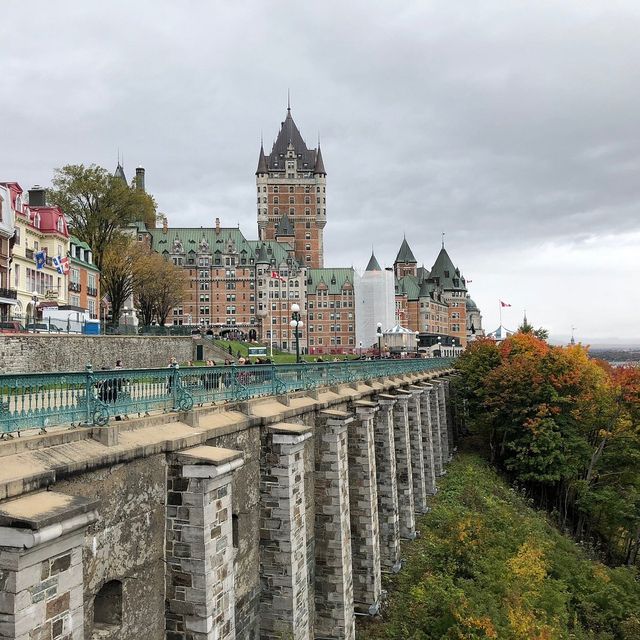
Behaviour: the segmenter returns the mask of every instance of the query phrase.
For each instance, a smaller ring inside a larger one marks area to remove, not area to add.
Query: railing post
[[[85,367],[85,392],[86,414],[86,419],[85,421],[87,425],[92,424],[93,419],[92,414],[93,397],[92,380],[92,375],[93,371],[91,363],[87,363]]]
[[[177,407],[178,385],[178,376],[177,371],[179,365],[176,363],[172,364],[171,377],[172,402],[172,408],[174,411]]]

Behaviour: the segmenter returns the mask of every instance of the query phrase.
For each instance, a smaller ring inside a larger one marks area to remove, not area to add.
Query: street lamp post
[[[441,349],[441,338],[439,335],[437,338],[438,348],[437,352],[438,356],[436,357],[441,357],[442,354]]]
[[[452,340],[452,356],[456,357],[455,356],[456,354],[455,349],[456,345],[456,341],[454,337]]]
[[[32,310],[33,332],[35,333],[37,332],[36,327],[36,311],[38,300],[38,292],[35,288],[32,293],[33,311]]]
[[[377,325],[376,329],[376,333],[378,341],[378,349],[379,359],[381,359],[381,350],[382,330],[382,323],[378,322]]]
[[[359,354],[360,360],[362,357],[362,348],[363,344],[362,341],[359,341]]]
[[[296,352],[296,363],[300,363],[300,350],[299,346],[300,330],[304,325],[304,323],[301,319],[300,314],[300,306],[296,303],[291,304],[292,316],[292,320],[290,321],[290,325],[295,332]]]

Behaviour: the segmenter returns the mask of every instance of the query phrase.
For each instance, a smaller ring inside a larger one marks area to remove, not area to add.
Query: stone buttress
[[[27,640],[45,638],[64,638],[70,640],[84,640],[83,570],[82,551],[86,527],[97,519],[96,501],[51,491],[30,494],[2,503],[0,510],[0,637],[15,640]]]
[[[439,379],[434,381],[436,383],[436,389],[439,418],[441,444],[442,448],[442,461],[443,467],[450,461],[449,446],[449,435],[447,423],[447,415],[445,393],[445,381]]]
[[[279,640],[286,637],[292,640],[309,640],[310,636],[308,574],[306,547],[306,504],[304,474],[304,442],[312,437],[311,427],[298,424],[280,423],[263,428],[260,474],[260,573],[261,586],[260,607],[260,639]]]
[[[203,445],[169,455],[166,539],[167,582],[166,587],[166,640],[232,640],[235,636],[235,612],[231,484],[234,470],[243,465],[242,452],[233,450]]]
[[[438,404],[438,386],[435,380],[432,380],[432,389],[429,395],[429,401],[431,421],[432,443],[433,447],[434,467],[436,477],[441,477],[444,473],[444,463],[441,430],[439,405]]]
[[[315,484],[314,489],[316,513],[315,518],[315,637],[334,638],[338,640],[351,640],[355,638],[355,617],[354,610],[350,518],[347,427],[355,419],[345,411],[328,410],[320,412],[316,425],[315,444]]]
[[[379,410],[375,418],[374,430],[379,526],[381,567],[386,571],[398,571],[400,567],[400,544],[399,513],[397,483],[397,475],[394,436],[394,425],[393,410],[396,403],[396,396],[381,394],[376,397]]]
[[[427,502],[427,489],[425,471],[425,463],[423,435],[421,407],[421,397],[423,393],[423,388],[415,385],[410,385],[407,390],[411,392],[408,409],[408,411],[411,451],[413,484],[414,504],[416,515],[427,513],[428,509]]]
[[[378,408],[376,403],[368,401],[356,401],[355,405],[356,419],[348,428],[348,449],[350,512],[354,602],[356,611],[363,613],[377,612],[382,589],[381,582],[380,544],[374,428],[374,420]]]
[[[411,392],[398,389],[395,396],[396,402],[393,410],[395,455],[396,461],[400,532],[401,538],[410,539],[415,539],[415,512],[413,488],[413,480],[410,431],[408,409],[410,399],[412,395]]]
[[[427,492],[432,495],[436,493],[437,489],[436,484],[436,478],[434,458],[434,451],[436,447],[434,440],[432,425],[431,406],[431,395],[433,391],[433,386],[428,384],[422,384],[423,393],[421,397],[421,421],[423,437],[423,452],[425,467],[425,480]]]

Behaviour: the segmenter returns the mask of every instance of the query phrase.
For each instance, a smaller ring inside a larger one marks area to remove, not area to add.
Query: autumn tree
[[[48,194],[48,198],[52,203],[60,206],[65,213],[71,232],[81,240],[89,244],[93,251],[96,265],[102,270],[105,256],[112,244],[121,238],[127,226],[136,221],[141,221],[152,227],[156,218],[156,203],[150,195],[141,190],[130,187],[121,179],[101,167],[93,164],[87,167],[83,165],[67,165],[54,171],[53,188]]]
[[[137,244],[127,237],[118,237],[107,247],[104,254],[101,275],[101,283],[102,291],[107,294],[111,305],[112,317],[112,325],[117,326],[123,309],[127,300],[139,286],[140,275],[143,271],[141,264],[147,256]]]
[[[142,323],[146,326],[151,325],[155,319],[159,325],[164,325],[171,310],[183,301],[186,282],[183,270],[157,253],[148,253],[139,260],[137,267],[136,291],[135,293],[136,303]]]

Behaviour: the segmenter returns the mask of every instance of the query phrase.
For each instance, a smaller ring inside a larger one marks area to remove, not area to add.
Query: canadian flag
[[[500,300],[500,303],[501,307],[511,307],[512,305],[508,303],[504,302]]]
[[[286,279],[280,275],[277,271],[272,271],[270,277],[273,279],[278,279],[282,281],[286,281]]]

